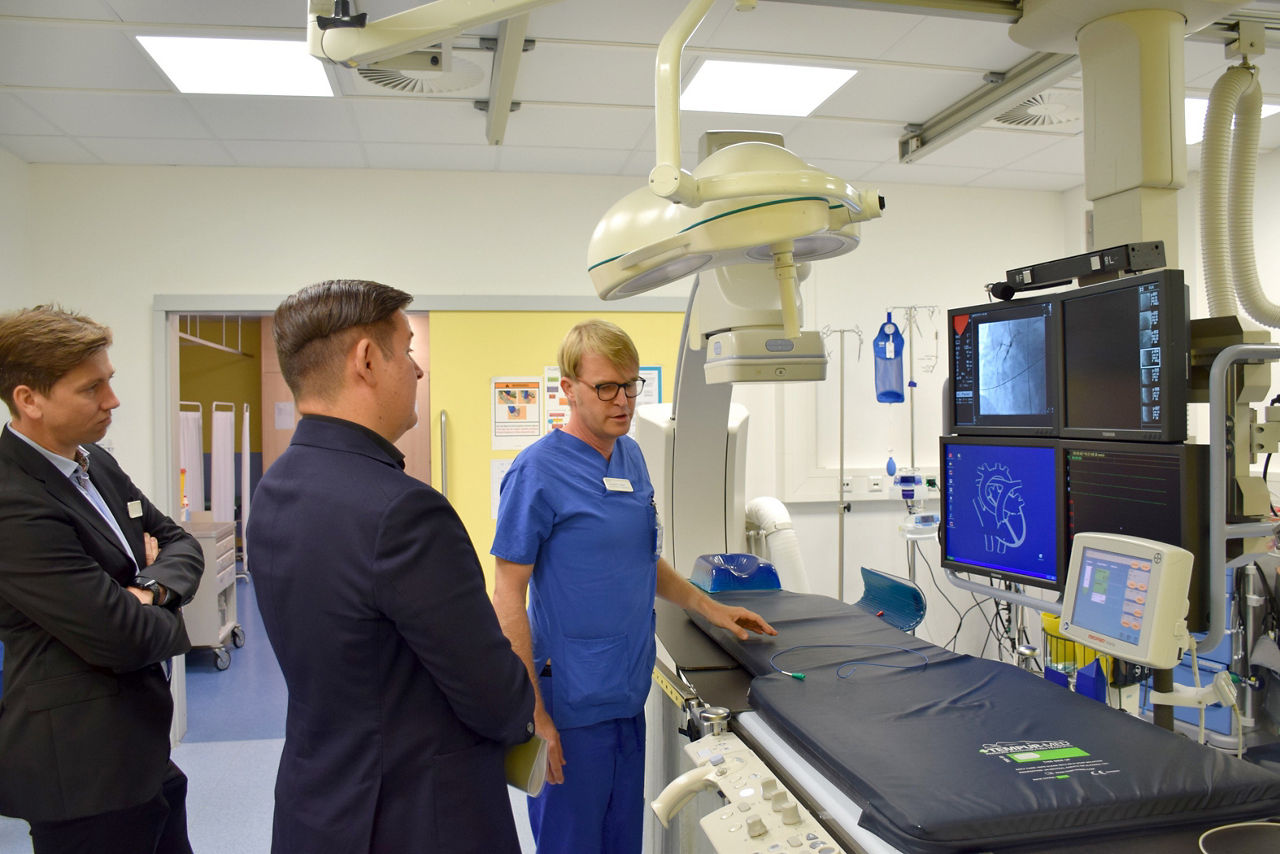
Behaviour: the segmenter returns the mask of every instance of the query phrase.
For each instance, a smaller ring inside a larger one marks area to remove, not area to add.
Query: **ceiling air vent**
[[[1032,97],[1014,106],[994,117],[994,121],[1002,126],[1033,129],[1040,128],[1065,129],[1064,126],[1079,122],[1082,114],[1077,97],[1056,93],[1043,93]]]
[[[452,92],[471,88],[484,81],[484,73],[479,66],[468,60],[455,56],[449,62],[450,70],[436,70],[429,68],[413,68],[359,67],[356,72],[364,80],[377,86],[406,94],[432,94]]]

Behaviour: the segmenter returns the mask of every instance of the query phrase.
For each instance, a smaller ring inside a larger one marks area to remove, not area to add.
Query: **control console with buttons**
[[[845,854],[842,850],[758,757],[734,734],[725,732],[706,736],[683,748],[697,766],[674,779],[651,804],[663,826],[701,790],[719,790],[728,803],[701,819],[701,825],[718,854]]]

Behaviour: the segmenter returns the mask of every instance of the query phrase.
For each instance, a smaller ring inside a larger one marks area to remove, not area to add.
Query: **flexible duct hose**
[[[1252,291],[1248,297],[1261,314],[1272,313],[1275,319],[1268,325],[1278,325],[1280,310],[1265,301],[1258,286],[1252,246],[1252,202],[1261,94],[1252,68],[1237,66],[1227,70],[1213,87],[1206,116],[1201,173],[1200,224],[1206,292],[1210,316],[1234,316],[1237,312],[1238,272],[1248,266],[1244,279],[1252,282]],[[1244,251],[1235,255],[1234,272],[1232,240]],[[1232,120],[1237,125],[1233,146]],[[1263,322],[1251,309],[1250,315]],[[1228,176],[1233,182],[1228,189]]]
[[[810,589],[796,533],[792,527],[789,512],[780,500],[770,497],[759,497],[750,501],[745,508],[746,522],[760,528],[765,535],[769,559],[777,569],[783,589],[801,593],[809,593]]]
[[[1280,308],[1265,296],[1259,280],[1255,255],[1253,226],[1254,196],[1262,100],[1261,87],[1254,78],[1255,83],[1242,94],[1237,106],[1231,168],[1231,186],[1229,214],[1229,227],[1232,238],[1232,272],[1237,298],[1250,317],[1264,326],[1280,327]]]

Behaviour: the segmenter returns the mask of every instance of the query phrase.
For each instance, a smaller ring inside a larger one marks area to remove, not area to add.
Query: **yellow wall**
[[[205,413],[203,447],[211,449],[212,405],[214,401],[234,403],[236,415],[234,437],[236,451],[241,450],[240,417],[245,403],[250,404],[250,452],[261,452],[261,350],[261,321],[257,318],[238,319],[229,316],[224,340],[221,317],[201,319],[198,337],[239,349],[247,355],[237,355],[184,341],[179,348],[180,400],[201,402]],[[180,330],[196,336],[197,328],[193,319],[189,327],[184,323]]]
[[[516,451],[492,450],[490,436],[490,378],[500,376],[542,376],[544,366],[555,365],[558,346],[568,329],[581,320],[597,317],[619,324],[634,339],[643,366],[662,366],[663,401],[670,399],[683,317],[682,313],[598,312],[430,312],[431,415],[433,431],[436,435],[441,409],[447,411],[448,497],[466,525],[492,590],[494,562],[489,554],[495,531],[490,502],[490,460],[515,458]],[[440,445],[437,437],[432,446],[432,483],[440,488]]]

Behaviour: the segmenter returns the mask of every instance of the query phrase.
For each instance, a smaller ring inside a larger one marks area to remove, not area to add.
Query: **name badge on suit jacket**
[[[128,517],[131,519],[141,518],[143,514],[141,500],[134,500],[127,503],[127,507]]]

